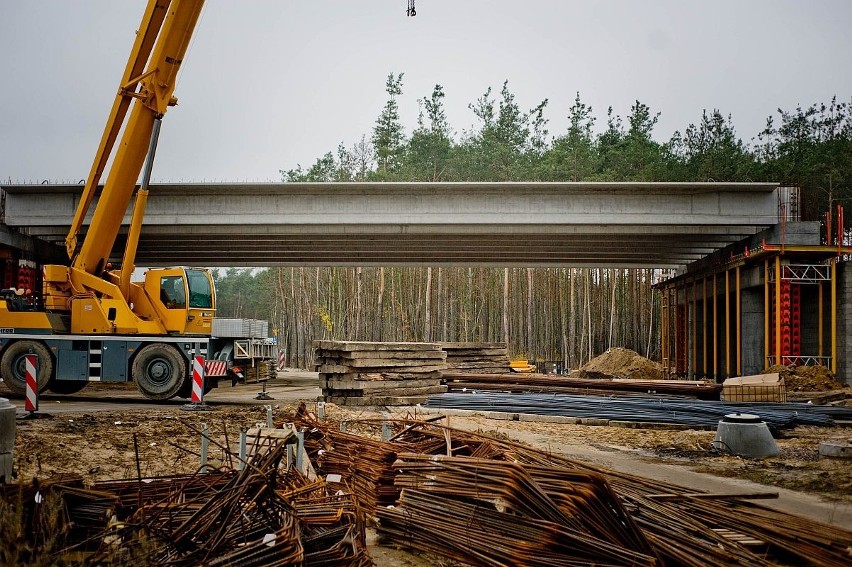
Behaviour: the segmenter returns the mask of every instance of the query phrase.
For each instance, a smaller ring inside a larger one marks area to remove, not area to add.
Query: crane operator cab
[[[160,315],[167,331],[171,333],[209,335],[212,328],[212,321],[215,310],[215,296],[212,278],[208,270],[188,268],[149,269],[145,275],[145,289],[148,296],[154,300],[155,308]]]

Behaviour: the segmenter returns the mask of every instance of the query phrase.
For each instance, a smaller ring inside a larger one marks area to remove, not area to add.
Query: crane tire
[[[37,381],[38,391],[42,392],[48,385],[53,374],[54,368],[53,358],[48,348],[41,342],[29,340],[20,340],[8,346],[0,359],[0,371],[5,385],[13,393],[19,395],[26,395],[26,375],[25,356],[29,354],[35,354],[37,358]]]
[[[180,353],[170,345],[159,343],[145,345],[136,355],[132,367],[132,376],[140,392],[148,398],[154,400],[167,400],[177,395],[187,375],[186,361]]]

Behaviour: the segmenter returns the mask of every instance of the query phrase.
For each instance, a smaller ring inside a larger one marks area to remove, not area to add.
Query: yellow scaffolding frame
[[[690,275],[678,283],[668,282],[661,285],[661,352],[664,366],[668,374],[677,371],[679,355],[687,357],[683,370],[694,378],[703,371],[703,377],[718,380],[722,377],[741,376],[743,371],[743,283],[742,266],[763,261],[763,358],[767,367],[784,363],[782,343],[781,291],[782,273],[789,260],[781,261],[785,254],[806,252],[825,253],[824,247],[777,247],[764,245],[759,252],[745,253],[720,267],[708,269],[703,276]],[[830,274],[827,279],[829,286],[829,305],[826,306],[825,279],[817,287],[817,343],[819,364],[829,362],[830,370],[836,374],[838,370],[838,317],[837,258],[829,258]],[[684,311],[684,328],[678,327],[678,311],[682,296]],[[724,309],[724,332],[720,327],[720,308]],[[720,364],[720,347],[724,348],[724,371]],[[721,298],[720,282],[724,287],[724,308],[720,304]],[[699,330],[701,334],[701,363],[698,357]],[[701,279],[701,305],[699,314],[699,278]],[[825,336],[826,324],[830,327],[829,337]],[[723,283],[718,280],[723,270],[725,275]],[[852,247],[844,247],[845,253],[852,253]],[[721,333],[724,333],[724,344],[720,345]],[[829,311],[829,321],[826,321],[826,307]],[[830,347],[830,356],[825,356],[826,349]],[[707,335],[712,335],[712,345]],[[699,327],[699,315],[703,318]],[[827,338],[831,346],[825,344]]]

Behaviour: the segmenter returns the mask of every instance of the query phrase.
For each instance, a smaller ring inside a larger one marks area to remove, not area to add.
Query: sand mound
[[[823,366],[776,366],[769,367],[764,373],[779,373],[784,380],[787,391],[802,392],[811,392],[835,390],[845,388],[844,384],[837,381],[829,369]]]
[[[586,363],[580,370],[580,376],[586,378],[600,379],[615,378],[624,378],[644,380],[652,380],[665,379],[666,375],[661,364],[650,360],[629,349],[617,347],[610,349]]]

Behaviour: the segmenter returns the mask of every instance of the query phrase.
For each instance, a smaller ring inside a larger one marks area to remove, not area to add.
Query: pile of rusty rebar
[[[306,476],[290,465],[294,428],[259,443],[239,465],[186,475],[107,481],[84,487],[80,475],[0,488],[0,528],[9,528],[9,510],[17,529],[0,529],[0,564],[54,563],[136,565],[373,565],[366,548],[365,523],[376,522],[379,536],[388,542],[469,565],[739,565],[850,565],[852,532],[787,514],[754,502],[762,494],[738,495],[713,494],[597,467],[563,456],[533,449],[504,438],[451,428],[436,418],[429,420],[365,420],[347,423],[348,433],[337,423],[320,421],[304,410],[292,418],[307,456],[319,476]]]
[[[382,492],[382,503],[396,497],[396,504],[372,507],[380,536],[393,543],[472,565],[521,565],[654,564],[694,566],[719,565],[849,565],[852,558],[852,533],[772,509],[753,501],[772,494],[718,495],[605,469],[480,433],[473,433],[444,426],[433,419],[429,422],[402,420],[391,423],[396,433],[387,442],[361,438],[363,452],[356,449],[352,434],[338,432],[338,425],[305,418],[300,424],[307,429],[305,444],[309,454],[334,455],[335,470],[351,479],[367,473],[381,484],[373,489]],[[376,492],[367,495],[365,502],[377,502]],[[382,422],[364,421],[365,426],[376,426]],[[390,453],[397,458],[388,464]]]
[[[657,560],[648,542],[626,513],[601,477],[592,473],[575,473],[562,484],[571,491],[561,494],[560,504],[520,464],[485,459],[407,454],[402,454],[393,467],[399,471],[395,484],[402,489],[399,506],[378,509],[377,513],[383,534],[426,552],[439,545],[442,555],[467,563],[506,564],[536,566],[554,565],[567,560],[579,565],[598,563],[610,565],[656,565]]]
[[[23,485],[5,490],[5,502],[19,505],[29,541],[19,546],[25,553],[23,563],[41,562],[128,565],[344,565],[364,567],[374,564],[367,553],[363,513],[350,493],[329,487],[324,480],[311,481],[294,468],[285,466],[288,444],[283,440],[265,447],[245,462],[241,470],[225,469],[182,476],[100,482],[86,489],[78,476],[36,485]],[[48,499],[59,513],[52,519],[44,506]]]

